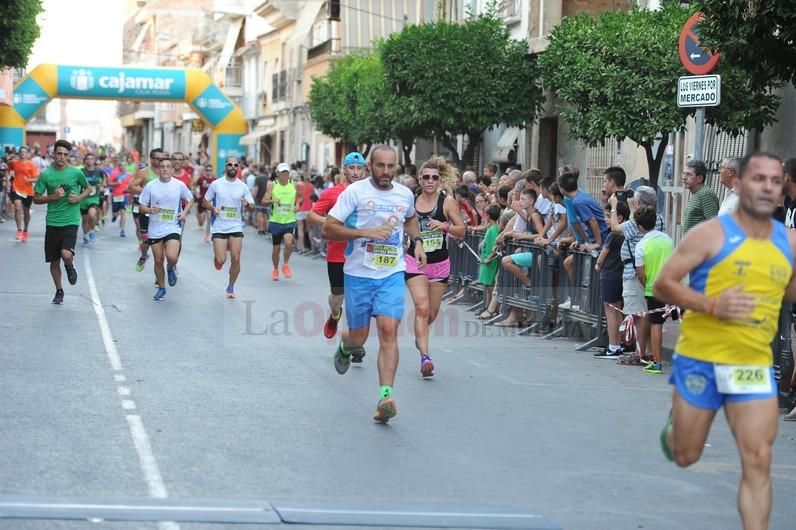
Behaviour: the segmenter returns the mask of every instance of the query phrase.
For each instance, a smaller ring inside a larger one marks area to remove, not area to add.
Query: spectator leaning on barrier
[[[719,209],[719,202],[717,196],[706,184],[707,169],[705,163],[699,160],[692,160],[687,162],[682,174],[683,185],[691,194],[687,204],[683,226],[683,234],[685,234],[695,226],[700,223],[717,216]]]
[[[496,246],[495,243],[499,232],[498,225],[498,220],[500,216],[500,208],[496,205],[490,205],[486,210],[488,221],[488,227],[484,235],[483,246],[480,254],[481,260],[479,274],[479,283],[485,286],[484,293],[484,307],[487,308],[491,305],[494,284],[497,272],[498,261],[495,257]]]
[[[644,287],[638,282],[636,274],[635,255],[636,246],[643,236],[636,222],[632,217],[636,210],[641,207],[656,208],[657,196],[654,189],[648,186],[638,186],[633,197],[627,201],[632,214],[625,222],[620,222],[614,212],[620,199],[614,195],[609,198],[609,205],[613,208],[609,218],[612,233],[624,236],[624,243],[621,250],[621,257],[624,268],[623,273],[623,300],[625,313],[645,313],[647,309]],[[621,360],[619,364],[640,364],[640,356],[648,353],[647,347],[649,343],[649,321],[647,317],[637,315],[634,319],[636,330],[637,354],[629,354]],[[665,233],[665,222],[662,216],[656,213],[655,219],[655,229]]]
[[[726,158],[722,160],[719,169],[719,175],[721,184],[727,188],[727,192],[719,208],[719,215],[726,213],[730,213],[734,212],[738,205],[738,196],[734,189],[734,182],[738,175],[738,170],[740,162],[740,158]]]
[[[526,230],[509,230],[509,226],[500,236],[509,237],[518,240],[534,240],[541,234],[544,225],[541,215],[535,209],[536,194],[532,189],[527,189],[522,192],[519,204],[519,210],[513,219],[515,228],[520,224]],[[527,288],[531,288],[531,281],[525,271],[534,267],[533,259],[535,252],[517,252],[502,258],[501,262],[504,269],[516,277]],[[527,225],[520,215],[520,211],[525,211],[532,222]]]
[[[656,229],[656,212],[654,208],[645,206],[637,209],[634,214],[634,219],[643,236],[636,246],[635,255],[635,261],[638,280],[644,285],[651,330],[651,336],[650,347],[653,358],[645,367],[643,371],[653,374],[662,374],[662,328],[665,321],[663,310],[665,304],[654,297],[653,292],[653,287],[665,263],[673,253],[674,247],[672,239],[666,234]]]
[[[574,175],[567,173],[559,177],[559,186],[565,197],[569,197],[572,203],[572,207],[583,232],[584,238],[583,250],[588,252],[602,247],[609,232],[605,219],[604,213],[597,200],[585,192],[578,189],[578,182]],[[574,225],[573,229],[578,230]]]
[[[624,244],[624,236],[610,233],[607,238],[605,244],[598,257],[594,268],[600,275],[600,291],[606,317],[609,344],[604,351],[593,354],[596,359],[612,359],[619,358],[623,352],[621,342],[620,327],[623,317],[621,310],[622,306],[623,286],[622,282],[623,268],[621,257],[621,250]],[[610,213],[606,209],[606,218],[610,215],[622,222],[629,218],[630,213],[629,206],[624,202],[617,202],[615,206]]]

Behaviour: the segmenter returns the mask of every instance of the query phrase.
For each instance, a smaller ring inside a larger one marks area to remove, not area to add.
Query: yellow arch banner
[[[248,127],[242,111],[217,88],[207,73],[197,69],[77,66],[68,65],[40,64],[15,86],[13,107],[0,106],[0,147],[7,145],[19,146],[25,143],[25,124],[41,107],[55,97],[116,100],[151,101],[182,101],[188,104],[213,131],[211,160],[217,173],[227,155],[242,157],[245,151],[240,142],[241,137],[247,133]]]

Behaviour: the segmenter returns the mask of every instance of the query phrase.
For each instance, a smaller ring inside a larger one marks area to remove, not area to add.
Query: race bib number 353
[[[772,389],[770,376],[771,372],[769,368],[761,366],[721,365],[715,365],[714,370],[718,391],[724,394],[756,394],[769,393]]]

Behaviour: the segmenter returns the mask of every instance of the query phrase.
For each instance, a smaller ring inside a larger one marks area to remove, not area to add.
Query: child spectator
[[[602,207],[594,198],[587,193],[578,189],[578,180],[573,174],[565,173],[559,177],[558,182],[561,190],[565,197],[569,197],[573,208],[587,240],[582,249],[588,252],[601,248],[607,238],[609,230]],[[573,225],[573,231],[578,229]]]
[[[606,317],[609,344],[604,351],[593,354],[596,359],[615,359],[620,357],[623,352],[621,341],[620,327],[623,317],[622,312],[617,308],[621,308],[623,300],[622,277],[624,267],[621,258],[621,253],[625,237],[611,233],[608,237],[595,265],[595,271],[600,274],[600,289]],[[630,213],[628,204],[624,202],[618,202],[615,207],[616,215],[621,223],[629,217]],[[608,210],[605,217],[609,215]]]
[[[673,252],[673,241],[668,235],[656,229],[656,212],[654,208],[647,206],[642,206],[635,211],[634,219],[643,236],[636,246],[635,255],[635,261],[638,279],[644,285],[648,311],[656,311],[649,314],[651,333],[650,347],[652,351],[653,359],[645,366],[644,371],[653,374],[663,374],[661,361],[662,349],[662,328],[665,320],[664,315],[661,311],[666,305],[653,297],[653,286],[663,266]]]
[[[479,275],[479,283],[485,286],[484,308],[488,308],[492,302],[493,290],[499,261],[494,258],[496,247],[495,243],[499,232],[498,225],[498,221],[500,217],[500,208],[496,205],[490,205],[486,210],[488,221],[488,225],[483,242],[483,247],[480,254],[481,260]]]

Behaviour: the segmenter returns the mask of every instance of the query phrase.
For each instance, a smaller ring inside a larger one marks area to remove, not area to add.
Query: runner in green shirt
[[[81,170],[93,191],[80,204],[80,210],[82,218],[83,238],[83,245],[86,246],[95,242],[96,238],[94,230],[98,222],[100,209],[100,188],[104,180],[105,174],[101,168],[97,167],[96,162],[96,156],[92,153],[87,153],[84,157],[84,166]]]
[[[62,304],[64,296],[61,280],[60,261],[64,260],[64,265],[70,285],[75,285],[77,281],[77,273],[73,265],[78,227],[81,221],[80,202],[90,194],[92,190],[81,170],[68,164],[68,157],[73,145],[65,140],[57,140],[54,146],[54,163],[41,174],[34,187],[34,203],[47,205],[45,243],[45,259],[50,265],[50,270],[56,289],[53,304]]]

